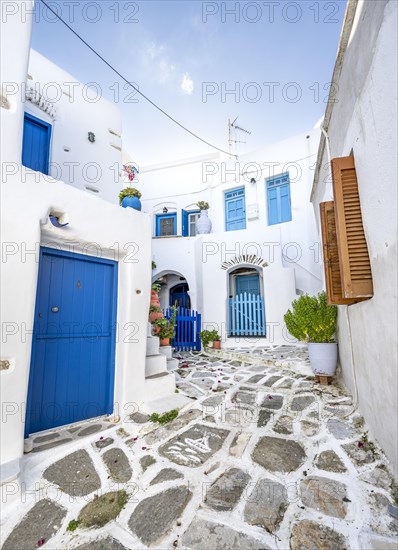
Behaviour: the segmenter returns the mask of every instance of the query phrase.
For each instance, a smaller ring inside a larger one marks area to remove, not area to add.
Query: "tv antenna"
[[[236,124],[238,117],[238,115],[231,124],[230,118],[228,121],[228,150],[231,157],[232,155],[232,150],[233,144],[241,143],[246,144],[246,141],[237,139],[239,135],[239,132],[249,135],[252,133]],[[237,154],[237,149],[235,151]]]

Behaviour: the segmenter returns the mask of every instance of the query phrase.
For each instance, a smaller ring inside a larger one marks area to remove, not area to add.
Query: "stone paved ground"
[[[149,422],[147,416],[137,411],[120,425],[109,426],[97,433],[92,432],[64,444],[25,456],[26,491],[14,506],[6,511],[1,528],[3,548],[8,550],[31,549],[42,546],[46,549],[112,550],[127,548],[248,549],[315,550],[372,549],[387,550],[397,548],[398,522],[387,513],[387,507],[396,497],[396,489],[388,472],[388,464],[379,448],[366,440],[363,419],[353,409],[351,397],[341,387],[317,385],[310,373],[305,351],[301,348],[282,346],[251,353],[246,349],[210,355],[181,353],[177,376],[179,390],[193,399],[172,423],[161,426]],[[49,446],[56,438],[40,442]],[[75,531],[66,530],[72,520]]]

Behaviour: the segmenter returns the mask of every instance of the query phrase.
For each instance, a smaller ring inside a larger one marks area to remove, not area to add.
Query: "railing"
[[[246,293],[241,294],[229,299],[228,334],[231,336],[266,336],[265,312],[264,303],[264,299],[261,295]]]
[[[201,330],[201,315],[196,311],[180,307],[178,307],[177,311],[175,332],[175,336],[172,342],[172,345],[176,351],[201,351],[201,342],[199,337],[199,333]],[[164,315],[166,319],[170,319],[172,314],[171,308],[169,308],[164,311]]]

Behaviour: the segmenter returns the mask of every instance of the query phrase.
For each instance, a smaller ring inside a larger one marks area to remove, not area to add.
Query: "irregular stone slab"
[[[203,378],[210,377],[214,377],[218,374],[216,372],[204,371],[198,371],[200,372],[195,372],[192,374],[192,378]]]
[[[292,411],[302,411],[312,404],[315,400],[315,397],[312,395],[301,395],[293,398],[290,407]]]
[[[356,466],[362,466],[374,462],[375,458],[375,455],[373,451],[365,446],[361,447],[358,446],[358,442],[354,442],[348,444],[342,445],[342,447]]]
[[[398,533],[398,519],[394,518],[387,513],[388,508],[392,503],[385,495],[375,492],[371,492],[368,496],[368,501],[371,514],[370,515],[369,526],[372,531],[380,535],[388,537],[397,537]]]
[[[62,445],[71,441],[73,441],[73,439],[69,438],[61,438],[63,439],[58,439],[38,446],[33,448],[32,452],[36,453],[37,452],[41,452]]]
[[[138,412],[136,412],[129,416],[130,420],[131,420],[136,423],[141,424],[145,423],[149,421],[149,415]]]
[[[195,518],[182,537],[182,547],[194,550],[212,549],[223,550],[270,550],[270,548],[263,543],[243,533],[234,530],[224,525]]]
[[[106,537],[108,538],[98,539],[84,544],[77,547],[76,550],[129,550],[125,546],[118,541],[112,537]]]
[[[332,450],[328,450],[320,453],[315,461],[315,466],[319,469],[332,472],[341,473],[346,472],[347,470],[343,463],[336,453]]]
[[[43,539],[47,543],[60,529],[67,512],[64,508],[52,501],[47,499],[43,499],[35,504],[29,511],[22,520],[13,530],[2,547],[2,550],[36,550],[38,539]]]
[[[387,491],[391,490],[393,485],[393,480],[387,470],[382,467],[377,466],[373,470],[364,473],[359,476],[360,480],[373,485],[376,487],[383,489]]]
[[[343,483],[333,480],[316,476],[312,476],[303,480],[300,485],[301,497],[303,504],[322,512],[330,516],[342,519],[346,517],[347,509],[346,501],[347,499],[347,492],[346,487]]]
[[[347,550],[347,543],[343,535],[325,526],[309,520],[304,520],[294,525],[291,533],[290,546],[291,550]]]
[[[262,427],[266,426],[270,419],[273,418],[273,414],[270,410],[261,408],[259,412],[258,417],[257,423],[257,427]]]
[[[156,459],[154,458],[150,455],[145,455],[144,457],[140,458],[140,464],[144,472],[152,465],[156,463]]]
[[[250,476],[245,472],[237,468],[231,468],[225,472],[207,489],[205,499],[206,504],[211,508],[217,511],[231,511],[238,502],[244,490],[250,479]]]
[[[87,528],[94,527],[100,528],[116,518],[127,503],[128,501],[128,494],[124,491],[116,491],[106,493],[101,496],[96,498],[84,506],[80,512],[78,517],[78,521],[80,525]]]
[[[96,433],[102,429],[104,429],[103,428],[102,424],[92,424],[82,429],[77,435],[80,437],[87,436]]]
[[[244,510],[244,520],[249,524],[261,527],[270,533],[274,533],[283,519],[286,510],[288,506],[287,493],[286,489],[282,484],[275,482],[270,479],[260,479],[257,483],[250,496]]]
[[[200,398],[204,396],[203,392],[197,387],[187,382],[179,382],[177,386],[179,390],[183,391],[188,397],[195,398],[195,399]]]
[[[176,520],[181,515],[192,496],[192,494],[185,485],[180,487],[172,488],[145,499],[138,504],[130,518],[128,524],[131,531],[137,535],[144,544],[149,545],[153,544],[161,537],[167,534]]]
[[[219,395],[213,395],[215,396],[211,396],[204,400],[201,403],[203,407],[214,407],[221,404],[223,402],[224,398],[223,396]]]
[[[364,533],[360,534],[360,539],[361,548],[373,550],[397,550],[397,541],[395,537],[391,539],[371,533],[365,531]]]
[[[107,451],[103,454],[103,460],[108,469],[112,479],[119,483],[124,483],[130,480],[132,474],[132,470],[128,458],[124,452],[119,448],[114,448]]]
[[[247,432],[242,432],[236,434],[230,446],[229,452],[231,456],[233,456],[240,459],[251,437],[251,434]]]
[[[280,376],[274,376],[276,375],[272,376],[268,379],[266,381],[263,385],[263,386],[268,387],[270,387],[274,385],[277,381],[281,380],[282,377]]]
[[[196,424],[181,434],[174,437],[160,447],[158,452],[173,462],[182,465],[192,467],[198,467],[204,463],[220,449],[229,433],[229,430],[220,429],[198,424]]]
[[[304,435],[308,437],[312,437],[318,433],[320,428],[319,424],[314,422],[310,422],[305,420],[301,422],[301,430],[303,434]]]
[[[183,474],[171,468],[164,468],[164,469],[160,471],[150,483],[150,485],[153,485],[167,481],[173,480],[180,479],[184,477]]]
[[[279,395],[272,394],[268,395],[267,395],[261,405],[261,406],[271,410],[278,410],[282,408],[283,404],[283,396]]]
[[[36,444],[44,443],[60,437],[60,434],[56,432],[55,433],[51,433],[43,436],[39,436],[35,438],[34,439],[33,443]]]
[[[43,476],[46,480],[59,486],[62,491],[72,496],[85,496],[101,487],[101,482],[90,457],[85,450],[78,450],[51,465],[44,471]]]
[[[167,438],[173,433],[181,429],[187,424],[201,416],[202,412],[197,409],[195,409],[190,412],[186,412],[180,415],[174,420],[171,422],[161,426],[154,431],[146,435],[145,440],[149,445],[153,444]]]
[[[250,405],[254,404],[256,399],[256,394],[253,392],[247,392],[237,391],[239,392],[235,393],[231,400],[232,402],[237,403],[249,404]]]
[[[259,441],[253,451],[252,455],[252,459],[266,469],[273,472],[290,472],[298,469],[304,461],[306,457],[303,447],[295,441],[272,437],[264,436]]]
[[[279,384],[277,385],[278,389],[291,389],[292,386],[294,382],[294,380],[290,378],[285,380],[284,380]]]
[[[261,374],[259,375],[255,375],[251,377],[251,378],[247,380],[247,383],[256,384],[263,378],[264,378],[265,374]]]
[[[293,418],[287,415],[282,415],[277,421],[274,426],[273,429],[276,433],[282,434],[289,435],[293,433]]]
[[[257,406],[245,405],[241,404],[237,404],[233,407],[225,410],[224,418],[225,422],[229,423],[234,426],[243,426],[252,425],[256,423],[258,419],[258,410]]]
[[[109,437],[106,438],[98,441],[97,440],[94,444],[96,448],[101,450],[102,449],[114,443],[114,439]]]
[[[332,418],[327,421],[327,428],[330,433],[337,439],[341,440],[355,437],[356,433],[355,428],[348,423],[338,419]]]

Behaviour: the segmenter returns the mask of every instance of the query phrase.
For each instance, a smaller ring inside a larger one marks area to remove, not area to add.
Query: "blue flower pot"
[[[137,197],[128,197],[128,196],[123,198],[121,206],[125,208],[129,207],[135,209],[139,211],[141,211],[142,205],[140,199]]]

